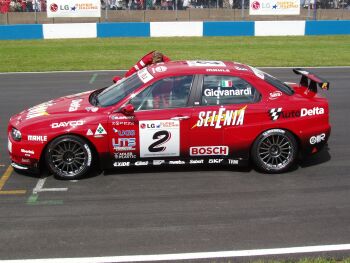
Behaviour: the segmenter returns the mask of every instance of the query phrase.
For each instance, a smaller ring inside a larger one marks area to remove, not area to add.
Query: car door
[[[257,112],[264,113],[264,107],[259,103],[261,95],[248,81],[240,77],[225,75],[203,75],[202,86],[198,103],[200,106],[195,108],[192,116],[193,120],[197,120],[196,127],[197,131],[192,131],[191,137],[195,143],[205,146],[205,148],[196,150],[211,158],[208,162],[219,163],[223,162],[223,158],[229,158],[230,164],[234,164],[238,161],[231,158],[243,158],[247,157],[247,141],[251,135],[251,128],[255,129],[259,119]]]
[[[153,164],[157,165],[169,162],[169,159],[178,159],[178,164],[182,156],[188,152],[189,124],[192,108],[189,104],[189,101],[194,75],[163,78],[153,83],[144,89],[130,100],[126,105],[132,105],[134,109],[133,114],[128,116],[118,113],[111,117],[115,119],[111,124],[114,133],[111,138],[112,144],[112,150],[116,159],[115,166],[144,165]],[[128,159],[128,161],[123,161],[123,159]]]

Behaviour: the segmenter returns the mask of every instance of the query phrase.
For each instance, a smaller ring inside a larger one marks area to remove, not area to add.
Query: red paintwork
[[[28,110],[13,116],[10,120],[8,127],[9,141],[12,145],[11,160],[15,163],[30,167],[36,167],[45,150],[46,145],[56,137],[66,134],[76,134],[88,140],[103,160],[103,167],[113,166],[115,153],[111,141],[118,138],[114,130],[136,130],[136,149],[130,152],[138,157],[130,161],[140,160],[139,121],[152,120],[169,120],[174,117],[188,116],[189,119],[180,120],[180,156],[172,158],[176,160],[189,158],[189,148],[195,146],[229,146],[229,158],[239,161],[249,159],[250,149],[255,139],[264,131],[275,128],[288,130],[296,136],[303,152],[309,153],[317,151],[320,147],[326,143],[330,134],[329,111],[327,100],[314,93],[308,91],[306,87],[293,86],[295,94],[290,96],[278,91],[254,73],[248,66],[233,62],[225,62],[226,67],[203,66],[199,67],[190,66],[184,61],[177,62],[159,63],[168,69],[162,73],[154,69],[160,64],[148,66],[148,71],[155,77],[147,83],[140,86],[139,91],[143,89],[161,78],[178,75],[205,74],[238,76],[250,83],[261,93],[262,97],[259,102],[251,104],[225,105],[225,110],[238,110],[245,107],[244,124],[237,126],[223,126],[217,129],[213,127],[195,127],[198,120],[198,116],[201,111],[218,111],[221,106],[196,106],[184,108],[134,112],[133,116],[127,116],[121,113],[113,113],[118,110],[130,99],[130,95],[114,106],[102,108],[96,108],[89,103],[89,96],[92,91],[56,99],[50,102],[44,115],[26,119]],[[268,113],[269,109],[282,107],[284,112],[295,111],[300,113],[301,109],[323,108],[324,114],[300,117],[280,118],[273,122]],[[13,140],[10,133],[12,126],[21,131],[23,139],[19,142]],[[100,123],[108,133],[99,136],[87,135],[90,129],[94,134]],[[310,137],[325,133],[325,138],[319,143],[310,145]],[[210,71],[210,69],[226,69],[221,72]],[[34,140],[28,140],[28,135],[35,135]],[[116,119],[120,122],[124,121],[124,124],[115,125]],[[159,157],[158,159],[170,159],[170,157]],[[73,100],[78,101],[74,106]],[[223,158],[215,156],[211,158]],[[132,125],[123,125],[127,123]]]

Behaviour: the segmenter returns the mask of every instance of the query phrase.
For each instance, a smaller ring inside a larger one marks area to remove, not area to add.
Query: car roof
[[[196,60],[189,60],[185,61],[177,61],[163,62],[152,65],[148,67],[148,71],[155,77],[162,77],[172,75],[205,74],[232,75],[236,76],[245,75],[257,76],[264,79],[263,72],[256,69],[247,65],[241,63],[230,61],[218,61]]]

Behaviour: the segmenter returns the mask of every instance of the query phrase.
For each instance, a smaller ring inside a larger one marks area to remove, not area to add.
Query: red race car
[[[22,170],[39,168],[41,163],[46,163],[50,171],[57,177],[67,179],[80,178],[88,172],[94,163],[105,169],[115,167],[160,165],[179,166],[186,164],[218,164],[239,165],[244,164],[251,160],[260,171],[271,173],[286,172],[295,162],[300,154],[309,154],[318,152],[327,141],[330,134],[328,101],[317,94],[318,88],[329,89],[328,82],[304,69],[293,69],[295,73],[302,76],[299,84],[287,84],[255,68],[235,62],[211,61],[177,61],[152,65],[139,71],[122,81],[107,88],[86,92],[49,101],[26,110],[12,117],[8,126],[8,147],[13,167]]]

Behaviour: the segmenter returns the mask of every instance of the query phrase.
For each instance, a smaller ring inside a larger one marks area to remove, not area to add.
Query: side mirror
[[[122,113],[125,115],[133,115],[133,114],[135,110],[134,106],[131,104],[126,104],[128,105],[123,106],[120,111]]]

